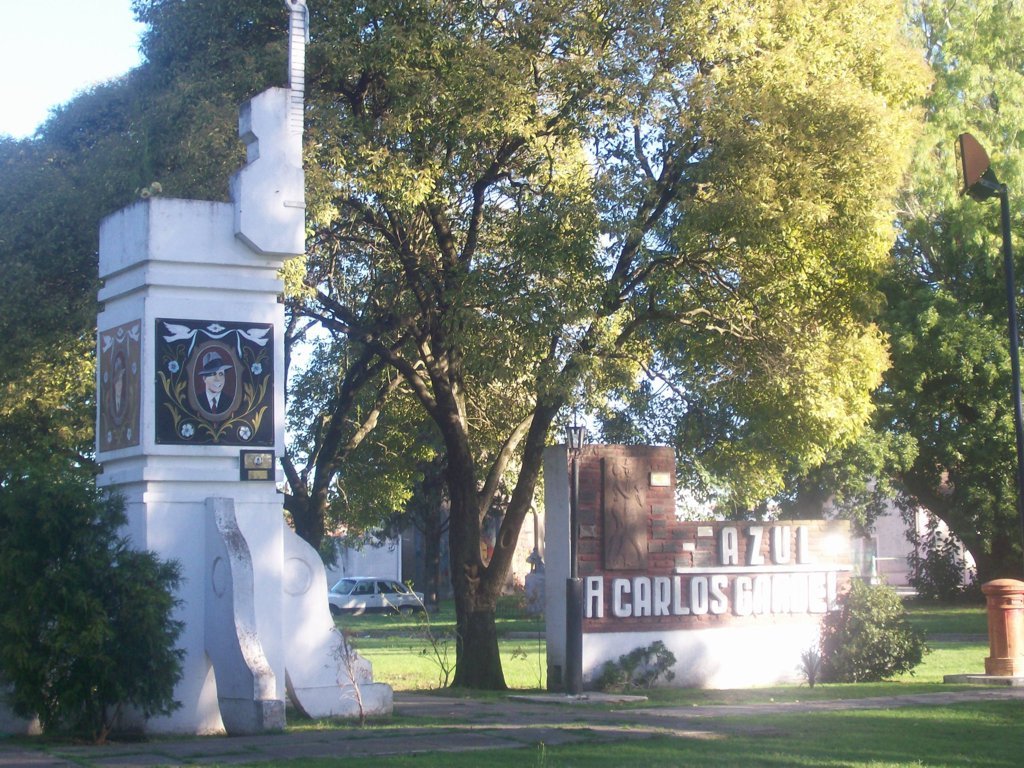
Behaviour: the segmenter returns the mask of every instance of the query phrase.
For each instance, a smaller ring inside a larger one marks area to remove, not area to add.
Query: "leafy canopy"
[[[552,0],[525,3],[427,0],[350,3],[337,0],[314,7],[309,67],[309,209],[313,228],[308,282],[315,293],[296,309],[375,354],[397,372],[441,436],[452,512],[450,535],[460,628],[458,684],[495,684],[487,613],[508,571],[508,551],[533,497],[547,434],[576,393],[627,418],[656,407],[691,476],[709,478],[707,490],[743,505],[779,489],[786,470],[812,465],[862,432],[887,357],[880,332],[871,321],[881,298],[873,291],[891,243],[893,202],[907,164],[916,126],[914,105],[928,79],[923,64],[902,36],[900,8],[893,2],[673,2],[637,4]],[[480,522],[507,472],[512,475],[511,498],[491,561],[480,557]],[[645,372],[666,383],[643,404],[633,396]]]
[[[879,430],[912,437],[913,452],[897,474],[909,504],[922,504],[945,520],[978,560],[981,582],[1002,575],[1020,575],[1020,531],[1016,516],[1015,454],[1006,302],[998,208],[959,197],[953,150],[956,135],[970,130],[989,151],[997,177],[1010,188],[1012,227],[1015,239],[1021,227],[1020,194],[1024,187],[1024,150],[1018,129],[1024,116],[1024,79],[1019,42],[1024,31],[1024,6],[1019,2],[930,0],[911,4],[911,20],[937,81],[924,102],[928,120],[915,153],[911,185],[902,199],[892,270],[885,288],[888,304],[884,327],[891,337],[893,365],[879,394]],[[1020,275],[1020,243],[1015,241],[1016,271]]]

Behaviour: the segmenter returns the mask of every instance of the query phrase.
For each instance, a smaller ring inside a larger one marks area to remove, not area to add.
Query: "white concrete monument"
[[[373,683],[369,662],[351,653],[330,618],[322,560],[284,522],[275,464],[284,442],[283,285],[278,272],[286,259],[303,254],[305,234],[302,156],[303,61],[308,15],[304,0],[284,0],[290,14],[290,89],[268,89],[242,108],[239,123],[249,162],[231,179],[231,204],[151,197],[105,218],[100,227],[100,289],[97,448],[102,471],[97,483],[124,495],[133,545],[181,562],[184,674],[174,693],[182,708],[145,725],[149,732],[204,733],[251,733],[284,727],[286,694],[300,711],[315,717],[390,713],[393,694],[389,686]]]

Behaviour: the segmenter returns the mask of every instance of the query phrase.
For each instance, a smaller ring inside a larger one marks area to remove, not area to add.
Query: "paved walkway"
[[[662,708],[614,708],[614,700],[596,696],[582,701],[555,694],[487,700],[404,693],[396,693],[394,712],[401,722],[363,729],[353,727],[242,737],[196,737],[94,746],[37,746],[0,742],[0,768],[154,768],[158,766],[249,765],[273,760],[356,757],[501,748],[532,747],[541,742],[549,746],[579,741],[621,741],[659,734],[697,738],[709,737],[732,728],[720,718],[732,715],[891,708],[907,706],[938,705],[969,701],[1024,699],[1024,688],[1005,687],[851,700]]]

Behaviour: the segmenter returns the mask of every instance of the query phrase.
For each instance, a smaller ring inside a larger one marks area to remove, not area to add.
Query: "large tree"
[[[975,555],[981,580],[1021,573],[1020,530],[1015,507],[1015,455],[1006,300],[997,203],[980,204],[958,196],[953,142],[959,133],[969,130],[986,146],[999,179],[1010,187],[1012,229],[1019,233],[1024,189],[1024,141],[1019,130],[1024,121],[1024,4],[1017,0],[918,0],[910,4],[910,20],[934,73],[935,85],[925,101],[927,124],[915,156],[911,186],[902,199],[892,273],[886,285],[888,308],[884,325],[891,336],[893,366],[880,393],[879,430],[912,437],[913,459],[897,474],[910,503],[923,505],[944,519]]]
[[[869,396],[886,364],[882,337],[870,321],[874,283],[891,242],[892,201],[901,180],[916,121],[910,108],[926,78],[922,63],[901,37],[900,10],[895,2],[646,2],[420,0],[404,3],[332,1],[314,4],[309,66],[309,204],[316,294],[304,311],[388,362],[418,400],[441,436],[451,510],[450,545],[458,624],[456,685],[503,687],[493,617],[517,535],[535,494],[542,452],[555,421],[575,399],[631,386],[645,367],[677,383],[678,404],[708,424],[710,449],[731,461],[743,499],[777,489],[785,462],[820,460],[827,448],[854,438],[871,412]],[[481,523],[506,473],[513,489],[490,560],[480,554]]]

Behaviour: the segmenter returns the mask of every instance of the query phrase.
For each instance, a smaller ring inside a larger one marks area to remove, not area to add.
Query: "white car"
[[[400,582],[390,579],[371,577],[345,577],[340,580],[329,590],[328,597],[331,614],[336,615],[344,613],[361,614],[367,612],[384,612],[407,613],[424,610],[423,594],[412,590]]]

